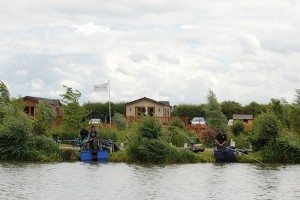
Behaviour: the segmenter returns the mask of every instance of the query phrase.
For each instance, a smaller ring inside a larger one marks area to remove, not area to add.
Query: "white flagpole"
[[[110,128],[111,126],[111,112],[110,99],[110,80],[108,80],[109,94],[109,112],[110,124]]]

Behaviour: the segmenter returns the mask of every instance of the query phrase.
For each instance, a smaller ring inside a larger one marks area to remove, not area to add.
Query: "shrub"
[[[171,143],[175,146],[180,146],[182,147],[186,139],[186,137],[182,131],[177,127],[171,126],[170,126],[163,130],[166,130],[162,132],[164,132],[165,140]]]
[[[137,125],[137,133],[140,138],[157,139],[162,136],[162,124],[155,117],[147,116],[143,116]]]
[[[268,112],[269,113],[264,113],[255,118],[252,128],[252,134],[253,134],[250,141],[254,150],[258,150],[262,148],[268,144],[273,145],[275,145],[277,136],[278,136],[279,132],[279,122],[275,114]]]
[[[172,119],[169,125],[170,126],[179,127],[177,128],[183,129],[185,126],[184,122],[178,117],[176,117]]]
[[[115,127],[119,130],[124,130],[128,128],[128,124],[126,120],[123,115],[119,113],[115,113],[113,117],[112,116],[112,121]]]
[[[240,120],[239,120],[235,122],[234,122],[231,128],[232,132],[235,136],[237,136],[244,133],[245,131],[245,127],[244,123]]]

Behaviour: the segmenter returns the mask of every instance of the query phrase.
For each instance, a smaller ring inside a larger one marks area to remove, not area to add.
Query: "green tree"
[[[208,124],[209,127],[217,133],[221,128],[225,128],[226,130],[227,124],[227,120],[224,114],[222,113],[220,104],[218,102],[216,96],[213,92],[212,90],[209,90],[207,97],[206,114],[206,120]]]
[[[86,112],[85,108],[78,103],[78,101],[81,95],[81,93],[77,90],[74,92],[71,87],[64,86],[62,87],[66,88],[66,93],[61,95],[63,98],[63,102],[67,103],[68,104],[63,107],[63,117],[61,125],[62,129],[65,134],[65,138],[63,139],[74,139],[72,138],[78,135],[78,133],[79,129],[84,125],[83,120],[85,118]]]
[[[33,132],[37,135],[47,135],[47,131],[51,130],[51,128],[53,128],[56,116],[56,112],[55,112],[50,104],[50,102],[46,101],[39,101],[39,102],[36,108],[36,113],[33,122]]]
[[[233,114],[241,114],[242,112],[242,107],[240,103],[233,101],[225,101],[221,103],[221,110],[224,114],[226,116],[227,120],[233,118]]]
[[[127,129],[128,125],[128,124],[125,118],[122,114],[118,113],[116,113],[115,113],[113,118],[112,116],[112,121],[115,127],[119,130],[123,130]]]
[[[276,115],[272,112],[267,112],[261,114],[255,118],[253,123],[252,130],[252,134],[251,143],[252,145],[254,150],[259,150],[268,145],[273,148],[276,144],[276,138],[278,137],[280,129],[278,117],[277,119]]]
[[[300,135],[300,89],[296,89],[296,95],[293,104],[290,106],[289,113],[290,126],[291,130]]]
[[[237,121],[235,121],[232,126],[231,128],[232,132],[235,136],[237,136],[244,133],[245,131],[245,125],[243,121],[239,120]]]
[[[7,103],[10,101],[10,94],[8,90],[6,85],[0,80],[0,102]]]
[[[5,114],[4,107],[5,107],[8,102],[9,104],[10,99],[10,95],[8,90],[5,84],[3,83],[5,82],[0,81],[0,125],[3,121],[3,119]]]
[[[254,102],[252,102],[248,105],[244,106],[243,111],[244,114],[252,114],[254,118],[260,114],[264,112],[266,112],[267,108],[267,105],[261,105],[253,101]]]

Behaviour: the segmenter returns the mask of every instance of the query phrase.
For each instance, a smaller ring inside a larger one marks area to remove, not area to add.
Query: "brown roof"
[[[51,105],[56,106],[58,105],[61,106],[63,105],[61,103],[60,100],[56,99],[50,99],[38,97],[29,96],[26,96],[22,98],[25,99],[30,99],[36,102],[41,101],[39,100],[46,101],[47,101],[51,103]]]
[[[156,101],[152,99],[145,97],[139,99],[126,103],[126,105],[128,105],[133,104],[140,101],[145,100],[156,103],[157,104],[161,104],[161,105],[170,107],[170,103],[167,101]]]
[[[233,114],[233,119],[235,119],[239,120],[240,118],[240,120],[247,119],[253,119],[253,115],[245,115],[237,114]]]

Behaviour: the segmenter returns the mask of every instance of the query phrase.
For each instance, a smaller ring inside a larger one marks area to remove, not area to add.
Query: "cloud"
[[[89,34],[100,33],[105,33],[111,30],[110,29],[108,26],[98,26],[93,23],[87,23],[89,24],[77,25],[73,25],[71,26],[77,29],[77,32],[83,33],[87,35]]]
[[[159,100],[169,100],[171,104],[186,103],[205,103],[208,89],[212,89],[220,101],[233,100],[245,104],[254,101],[265,104],[272,98],[285,97],[288,101],[293,98],[295,90],[299,85],[300,40],[300,16],[299,12],[300,4],[295,1],[268,0],[264,1],[240,1],[226,0],[219,2],[206,0],[185,2],[177,0],[154,0],[150,2],[132,0],[99,2],[95,0],[83,3],[79,0],[53,1],[47,1],[47,7],[38,1],[24,4],[24,2],[4,2],[0,9],[0,55],[0,80],[7,82],[13,96],[35,93],[45,97],[58,98],[63,91],[62,83],[82,92],[81,101],[107,101],[107,93],[94,93],[91,86],[111,80],[111,101],[131,101],[145,96]]]
[[[44,85],[44,84],[43,80],[39,79],[35,79],[31,80],[31,86],[33,90],[39,90],[43,89]]]

